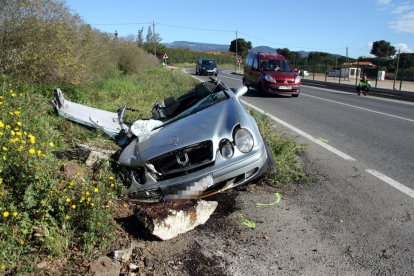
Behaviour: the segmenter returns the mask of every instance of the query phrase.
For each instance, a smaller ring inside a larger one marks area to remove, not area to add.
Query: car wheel
[[[199,75],[199,73],[197,69],[195,71],[196,76],[197,75]]]
[[[298,94],[292,94],[292,97],[298,97],[300,95]]]
[[[245,78],[243,78],[242,81],[243,85],[247,87],[249,90],[249,87],[245,80]]]
[[[266,89],[264,87],[262,82],[259,82],[257,86],[257,89],[260,94],[264,95],[266,91]]]

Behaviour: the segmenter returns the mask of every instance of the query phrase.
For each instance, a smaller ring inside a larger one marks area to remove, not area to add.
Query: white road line
[[[375,170],[371,169],[368,169],[365,171],[385,182],[391,186],[397,189],[403,193],[413,198],[414,198],[414,190],[411,189],[400,183],[381,173]]]
[[[303,95],[301,96],[306,96],[319,99],[325,101],[334,103],[358,109],[375,113],[380,114],[386,116],[395,118],[411,122],[414,122],[414,120],[412,119],[402,117],[390,114],[377,111],[370,109],[360,107],[353,105],[348,104],[336,101],[330,100],[323,98],[311,95],[300,93]]]
[[[241,81],[241,79],[237,78],[224,76],[223,74],[222,74],[217,77],[221,78],[225,78],[235,80]]]
[[[344,153],[325,143],[316,138],[309,134],[293,126],[282,120],[281,120],[270,114],[269,114],[253,105],[243,100],[241,100],[243,104],[245,104],[251,108],[261,113],[265,114],[275,121],[281,124],[302,136],[310,140],[331,152],[337,155],[346,160],[351,161],[356,161],[354,158]]]

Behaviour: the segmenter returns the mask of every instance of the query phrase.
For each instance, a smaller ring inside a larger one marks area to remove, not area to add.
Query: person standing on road
[[[370,86],[371,88],[371,84],[368,80],[366,75],[364,75],[361,79],[357,87],[358,97],[361,93],[361,92],[366,96],[369,91]]]

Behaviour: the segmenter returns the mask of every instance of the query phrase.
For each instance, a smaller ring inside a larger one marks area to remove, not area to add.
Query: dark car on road
[[[218,75],[218,71],[216,63],[213,59],[203,58],[199,58],[196,63],[196,66],[195,71],[196,75],[213,75],[217,76]]]
[[[255,87],[260,92],[264,94],[283,94],[290,95],[294,97],[298,97],[300,92],[301,79],[298,73],[298,70],[293,68],[285,56],[274,53],[262,53],[251,53],[247,55],[244,69],[243,84],[248,87]]]

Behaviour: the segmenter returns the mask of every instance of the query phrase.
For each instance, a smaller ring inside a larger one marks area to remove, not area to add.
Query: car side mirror
[[[248,90],[249,89],[245,86],[240,86],[242,87],[238,87],[234,92],[234,94],[235,94],[237,98],[239,98],[245,94]]]

